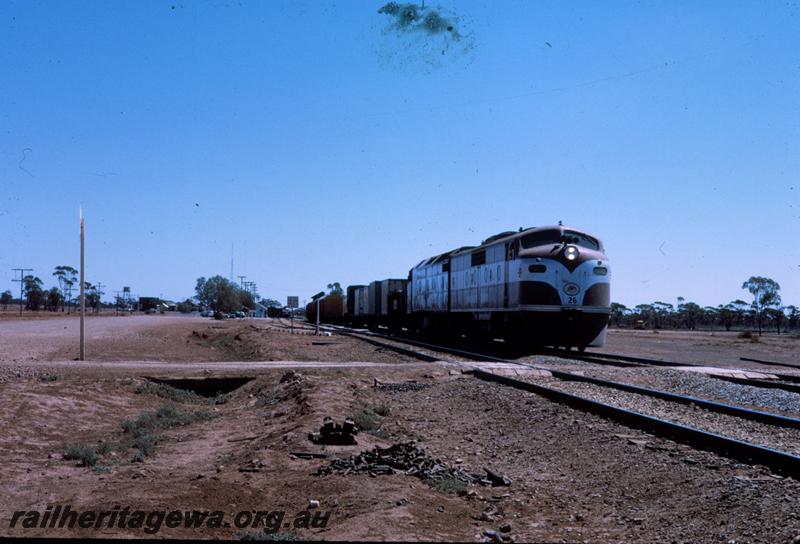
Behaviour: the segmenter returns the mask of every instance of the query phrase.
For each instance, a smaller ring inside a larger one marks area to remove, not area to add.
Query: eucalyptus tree
[[[742,284],[742,289],[747,289],[753,296],[753,301],[751,305],[755,315],[758,327],[758,334],[762,335],[762,325],[765,312],[768,308],[776,307],[780,306],[781,299],[779,294],[780,286],[777,282],[769,278],[753,276]]]
[[[28,275],[23,278],[23,289],[26,305],[26,309],[34,311],[38,311],[46,302],[46,295],[42,288],[43,283],[41,279],[32,275]]]
[[[65,303],[69,305],[68,307],[71,312],[71,296],[72,290],[78,279],[78,271],[73,267],[66,265],[55,266],[55,270],[53,276],[57,278],[61,292],[64,298],[62,302],[62,310],[63,312]]]

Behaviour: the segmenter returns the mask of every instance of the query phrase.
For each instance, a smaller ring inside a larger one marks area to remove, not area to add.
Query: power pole
[[[240,286],[244,291],[244,278],[248,277],[245,275],[239,275],[237,276],[240,280]]]
[[[80,216],[80,312],[80,352],[79,361],[85,361],[85,338],[84,329],[85,307],[85,276],[84,253],[85,238],[84,229],[84,220],[81,207]]]
[[[34,269],[18,268],[14,268],[13,271],[20,271],[20,279],[11,279],[16,282],[16,281],[20,282],[20,316],[22,315],[23,309],[24,280],[25,272],[32,271]]]
[[[101,289],[106,286],[100,282],[98,282],[95,287],[96,302],[96,306],[95,310],[98,315],[100,310],[101,304],[101,295],[104,294]]]

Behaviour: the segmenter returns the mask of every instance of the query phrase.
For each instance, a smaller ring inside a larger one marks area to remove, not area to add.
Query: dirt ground
[[[791,542],[800,537],[799,482],[642,433],[522,392],[487,383],[437,363],[425,363],[348,337],[289,334],[285,323],[274,320],[221,321],[177,316],[96,317],[87,322],[87,362],[75,362],[77,319],[65,318],[0,322],[0,448],[5,458],[0,473],[0,536],[236,538],[259,533],[260,527],[237,528],[231,522],[239,511],[286,511],[286,516],[272,539],[501,541],[501,535],[518,542]],[[471,484],[462,494],[444,492],[411,475],[314,475],[332,459],[411,440],[444,464],[479,473],[489,469],[512,480],[509,486],[493,487]],[[21,519],[11,528],[14,512],[41,511],[61,505],[78,511],[143,510],[221,510],[231,527],[162,528],[151,536],[141,528],[23,528]],[[674,338],[671,352],[660,343],[666,335],[627,334],[611,335],[608,351],[644,355],[677,352],[692,358],[713,350],[703,337]],[[187,424],[161,430],[153,451],[139,459],[123,424],[173,401]],[[254,378],[214,402],[194,396],[162,397],[146,378]],[[377,430],[359,433],[357,446],[321,446],[310,443],[307,436],[329,415],[337,421],[366,412],[372,414]],[[101,452],[93,468],[64,458],[65,446],[78,444]],[[331,516],[325,527],[295,527],[291,521],[308,513]],[[732,358],[739,343],[719,340],[721,357]],[[291,452],[314,452],[328,458],[300,459]],[[772,343],[762,342],[760,358],[770,358]]]
[[[764,368],[757,363],[741,361],[740,357],[764,360],[797,365],[800,370],[800,336],[785,334],[778,335],[771,333],[759,337],[755,335],[753,339],[739,338],[737,332],[684,331],[609,329],[606,345],[601,348],[589,348],[590,351],[604,352],[715,366],[747,368]]]

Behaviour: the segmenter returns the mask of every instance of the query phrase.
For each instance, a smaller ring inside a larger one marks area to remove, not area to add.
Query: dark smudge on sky
[[[389,2],[378,9],[378,13],[389,17],[390,21],[383,31],[384,37],[389,39],[385,42],[381,57],[386,61],[398,67],[410,67],[414,65],[421,65],[427,70],[431,68],[440,68],[446,63],[459,59],[468,63],[474,46],[474,39],[471,33],[465,33],[461,25],[461,19],[458,15],[439,6],[435,7],[414,3]]]
[[[457,40],[461,38],[453,22],[442,16],[438,10],[427,8],[425,6],[412,3],[403,4],[395,2],[389,2],[378,10],[379,13],[388,15],[395,18],[395,26],[398,31],[423,31],[433,35],[445,32],[451,33],[452,37]]]

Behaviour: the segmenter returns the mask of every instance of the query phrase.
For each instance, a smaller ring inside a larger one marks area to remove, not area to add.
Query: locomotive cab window
[[[554,229],[550,230],[545,230],[533,232],[521,237],[520,242],[523,249],[527,249],[544,245],[553,244],[561,244],[561,231]]]
[[[564,242],[580,246],[589,249],[596,250],[600,250],[601,248],[599,241],[592,237],[585,234],[573,231],[564,231]]]

